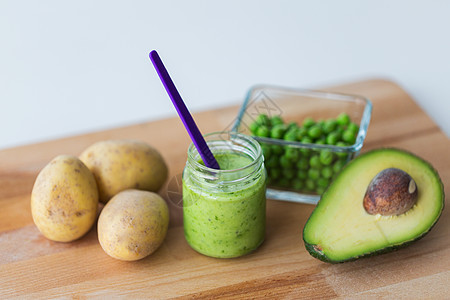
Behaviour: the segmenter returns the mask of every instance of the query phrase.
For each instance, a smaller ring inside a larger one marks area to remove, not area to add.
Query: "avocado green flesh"
[[[436,171],[425,161],[410,153],[395,149],[379,149],[364,154],[355,159],[345,167],[323,195],[321,199],[304,228],[303,237],[307,249],[314,256],[322,260],[332,262],[340,262],[379,252],[396,247],[415,240],[426,234],[438,219],[444,206],[444,192],[442,183]],[[416,204],[408,211],[402,215],[392,216],[371,215],[366,212],[363,206],[363,199],[366,191],[371,181],[378,173],[387,168],[396,168],[404,170],[415,180],[418,190],[418,198]]]

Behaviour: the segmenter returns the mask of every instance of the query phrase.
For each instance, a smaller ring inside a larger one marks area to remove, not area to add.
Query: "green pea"
[[[261,114],[257,117],[256,122],[261,125],[270,126],[270,121],[269,117],[265,114]]]
[[[260,137],[269,137],[270,135],[270,131],[268,127],[264,125],[261,125],[257,130],[256,135]]]
[[[285,151],[285,155],[293,162],[297,161],[299,158],[300,154],[297,148],[288,147]]]
[[[342,135],[345,131],[346,129],[345,130],[344,126],[340,126],[340,124],[334,132],[338,135],[339,141],[342,141]]]
[[[335,174],[339,173],[346,163],[346,161],[341,159],[341,160],[336,161],[333,165],[333,170]]]
[[[272,151],[273,154],[280,155],[285,152],[284,151],[284,150],[283,146],[279,145],[271,145]]]
[[[320,154],[319,159],[320,157],[320,163],[324,165],[330,165],[334,159],[334,156],[332,152],[327,150],[323,150],[325,151],[321,151]]]
[[[301,143],[308,144],[312,144],[313,142],[313,141],[310,137],[306,136],[301,139]]]
[[[306,136],[308,131],[307,130],[306,128],[302,127],[301,127],[297,129],[297,141],[301,141],[303,137],[305,137]]]
[[[314,119],[313,119],[309,117],[305,119],[304,120],[302,124],[303,127],[308,128],[314,125],[315,123]]]
[[[317,187],[316,189],[316,193],[319,195],[321,195],[325,192],[326,188],[322,187]]]
[[[302,190],[304,186],[304,182],[300,179],[297,178],[292,181],[292,185],[295,190]]]
[[[290,160],[286,155],[282,155],[284,156],[281,156],[280,160],[280,164],[282,168],[289,168],[293,165]]]
[[[332,177],[333,175],[333,170],[332,166],[326,166],[321,169],[321,176],[324,178],[328,179]]]
[[[309,161],[309,163],[312,168],[314,168],[318,169],[322,167],[322,164],[321,164],[319,155],[315,155],[311,156],[311,157]]]
[[[297,178],[301,179],[305,179],[308,178],[308,174],[307,170],[298,170],[297,173]]]
[[[346,158],[348,156],[348,152],[336,152],[336,155],[341,158]],[[340,141],[336,143],[336,146],[342,147],[346,147],[348,145],[344,142]]]
[[[269,173],[269,177],[273,179],[277,179],[281,177],[281,173],[282,173],[280,168],[272,168]]]
[[[256,122],[252,122],[254,123],[251,123],[249,128],[252,134],[255,135],[256,135],[257,131],[259,127],[259,124]]]
[[[279,158],[276,156],[271,156],[269,159],[265,160],[265,166],[268,168],[275,168],[279,166]]]
[[[340,139],[340,134],[336,131],[332,131],[334,132],[329,133],[326,138],[326,143],[329,145],[335,145]]]
[[[326,120],[323,126],[323,130],[325,134],[326,134],[330,133],[336,129],[337,125],[337,121],[333,119]]]
[[[296,164],[296,167],[301,170],[305,170],[308,169],[309,165],[309,161],[306,157],[302,156],[303,157],[300,157]]]
[[[318,139],[322,134],[322,128],[318,125],[312,125],[308,130],[308,136],[312,138],[313,139]]]
[[[349,130],[355,133],[355,135],[357,134],[359,130],[359,126],[356,124],[352,122],[352,123],[349,124],[347,128],[347,130]]]
[[[310,179],[306,179],[305,181],[305,185],[306,189],[310,190],[311,191],[315,190],[316,184],[314,180]]]
[[[337,123],[341,125],[348,125],[350,122],[350,118],[348,114],[346,113],[341,113],[341,115],[340,113],[336,119]]]
[[[342,139],[346,142],[350,144],[354,144],[356,140],[356,134],[352,131],[348,129],[344,131],[342,135]]]
[[[270,119],[271,123],[272,126],[284,124],[284,122],[281,117],[282,116],[277,115],[275,116],[274,116]]]
[[[289,141],[296,141],[297,135],[297,130],[295,129],[288,129],[288,130],[285,134],[283,138],[284,140]]]
[[[313,180],[317,180],[320,176],[320,171],[318,169],[310,168],[308,171],[308,177]]]
[[[298,124],[296,122],[292,121],[288,123],[287,126],[287,130],[296,129],[298,128]]]
[[[321,178],[323,177],[317,179],[317,186],[320,187],[326,188],[329,184],[329,180],[325,178]]]
[[[302,155],[303,156],[308,157],[311,153],[311,149],[305,148],[300,148],[300,150],[299,150]]]
[[[296,173],[294,169],[290,168],[286,168],[282,169],[282,175],[286,178],[291,179],[295,177],[296,175]]]
[[[310,137],[306,136],[302,138],[300,142],[304,144],[312,144],[313,142],[313,141]],[[301,148],[300,151],[304,156],[309,156],[311,152],[311,149],[305,148]]]
[[[284,135],[286,129],[284,125],[285,124],[278,124],[274,126],[273,126],[270,132],[270,137],[273,138],[278,139],[282,139]]]
[[[321,138],[315,141],[315,144],[324,145],[326,144],[326,138],[324,137],[322,138]]]

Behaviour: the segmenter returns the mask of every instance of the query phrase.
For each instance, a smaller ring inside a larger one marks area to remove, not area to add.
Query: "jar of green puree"
[[[205,135],[205,139],[210,149],[220,166],[220,170],[209,168],[205,166],[195,146],[191,144],[188,149],[188,158],[183,174],[183,212],[185,237],[190,246],[198,252],[211,257],[224,258],[238,257],[250,253],[259,247],[264,240],[266,219],[266,172],[264,167],[262,150],[258,142],[251,137],[233,132],[219,132]]]

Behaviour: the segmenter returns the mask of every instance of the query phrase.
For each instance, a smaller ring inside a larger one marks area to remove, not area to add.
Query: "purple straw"
[[[182,121],[203,161],[207,167],[215,169],[220,169],[219,165],[208,146],[186,106],[168,73],[164,65],[157,52],[154,50],[150,52],[149,56],[158,74],[178,113],[178,114]]]

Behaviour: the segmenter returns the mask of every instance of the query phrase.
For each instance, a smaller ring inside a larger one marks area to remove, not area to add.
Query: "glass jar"
[[[211,257],[228,258],[242,256],[258,248],[265,238],[266,210],[266,172],[264,167],[262,151],[259,143],[249,136],[231,132],[220,132],[205,135],[205,140],[222,169],[218,170],[209,168],[204,165],[195,146],[191,144],[188,149],[188,158],[183,174],[183,210],[185,238],[191,247],[198,252]]]

